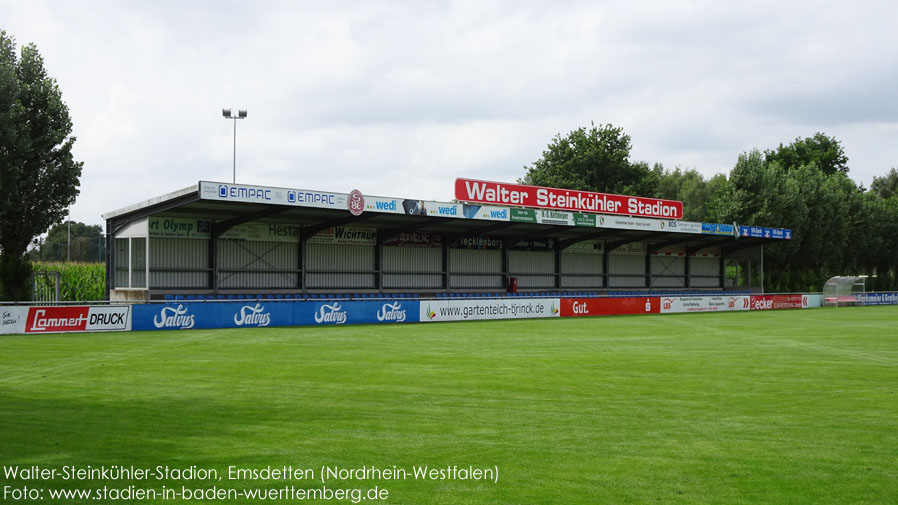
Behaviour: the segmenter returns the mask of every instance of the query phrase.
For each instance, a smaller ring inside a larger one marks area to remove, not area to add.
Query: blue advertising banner
[[[739,236],[743,237],[788,240],[792,240],[792,230],[786,229],[751,226],[739,226]]]
[[[898,305],[898,292],[880,292],[878,293],[866,293],[865,298],[865,305]]]
[[[419,302],[411,300],[383,300],[379,301],[355,301],[281,302],[256,301],[236,302],[193,302],[133,305],[133,329],[137,331],[148,330],[197,329],[337,324],[395,323],[419,321]]]
[[[729,224],[702,223],[702,234],[722,235],[735,236],[735,229],[733,224]]]
[[[419,302],[415,300],[381,300],[379,301],[334,301],[300,302],[293,304],[293,325],[357,324],[419,322]]]

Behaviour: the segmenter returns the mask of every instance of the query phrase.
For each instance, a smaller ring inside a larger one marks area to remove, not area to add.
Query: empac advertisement
[[[438,300],[424,301],[420,303],[420,321],[425,322],[506,319],[516,319],[560,317],[560,298],[511,298],[509,299],[477,300],[456,299],[452,300]]]

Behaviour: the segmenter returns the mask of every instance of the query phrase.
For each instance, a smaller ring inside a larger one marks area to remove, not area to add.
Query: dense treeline
[[[719,174],[707,179],[695,170],[667,170],[657,164],[651,168],[644,162],[629,162],[630,137],[617,127],[592,125],[590,129],[581,128],[564,137],[557,135],[539,160],[529,167],[522,182],[540,185],[676,199],[684,202],[684,218],[689,220],[788,228],[793,230],[793,240],[765,247],[765,288],[769,291],[820,291],[825,280],[834,275],[868,274],[877,276],[867,281],[868,289],[898,289],[898,172],[895,168],[874,180],[868,191],[849,178],[848,160],[840,141],[821,133],[766,151],[753,150],[739,155],[735,165],[728,175]]]

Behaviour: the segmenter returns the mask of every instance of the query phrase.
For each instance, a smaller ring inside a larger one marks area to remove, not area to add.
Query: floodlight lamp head
[[[242,109],[238,111],[238,117],[241,118],[246,118],[247,116],[247,110],[243,109]]]
[[[222,113],[223,117],[228,118],[232,117],[231,116],[231,109],[229,108],[222,108]]]

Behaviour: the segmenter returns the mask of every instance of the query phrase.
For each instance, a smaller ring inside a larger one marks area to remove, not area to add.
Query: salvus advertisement
[[[79,332],[112,331],[127,331],[131,329],[131,305],[121,306],[65,306],[29,307],[24,326],[24,333],[56,333]]]
[[[750,296],[690,296],[688,297],[660,297],[660,313],[668,313],[707,312],[751,310]]]
[[[426,322],[511,319],[543,318],[560,317],[560,298],[535,299],[467,300],[462,299],[425,301],[420,303],[420,321]]]
[[[139,305],[134,306],[133,330],[171,330],[319,325],[417,322],[419,314],[418,301],[404,300],[362,301],[343,301],[339,300],[311,302],[250,301],[243,302],[195,302]]]
[[[583,299],[569,298],[561,300],[561,317],[619,315],[648,314],[657,314],[660,310],[659,297],[634,297],[632,298],[589,298]]]
[[[583,212],[612,214],[671,219],[681,219],[683,215],[683,203],[677,201],[552,188],[520,185],[458,178],[455,185],[455,197],[461,201],[487,204],[504,205]]]

